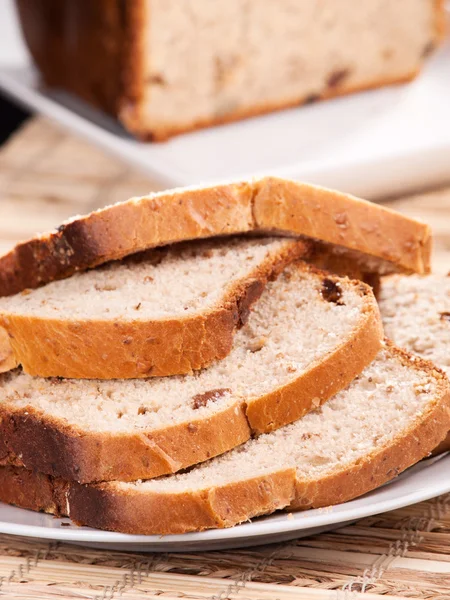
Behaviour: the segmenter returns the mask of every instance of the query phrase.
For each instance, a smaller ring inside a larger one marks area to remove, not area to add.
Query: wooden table
[[[411,507],[364,519],[352,525],[318,536],[255,549],[189,554],[138,554],[89,549],[67,544],[42,542],[0,535],[0,597],[36,599],[92,599],[139,598],[241,600],[331,600],[409,598],[448,600],[450,596],[450,494]],[[75,138],[42,119],[36,118],[29,121],[0,151],[0,253],[37,231],[48,230],[73,214],[82,213],[156,188],[151,181],[90,145]],[[450,187],[434,191],[388,201],[388,205],[408,214],[426,220],[432,225],[436,236],[434,268],[442,273],[450,270]]]

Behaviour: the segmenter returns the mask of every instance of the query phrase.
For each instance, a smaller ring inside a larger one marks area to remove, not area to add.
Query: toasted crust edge
[[[281,508],[296,510],[339,503],[361,495],[390,480],[403,470],[428,455],[450,428],[450,396],[449,385],[444,375],[429,362],[418,360],[389,344],[391,350],[401,361],[415,369],[423,369],[438,380],[438,395],[425,415],[393,440],[392,444],[373,452],[363,461],[356,461],[343,471],[337,471],[317,481],[302,481],[297,479],[294,468],[283,469],[247,480],[228,484],[214,488],[171,494],[134,492],[115,484],[82,485],[56,479],[12,466],[0,468],[0,499],[20,506],[69,516],[78,524],[135,534],[162,534],[181,533],[215,527],[229,527],[261,514],[267,514]]]
[[[431,234],[428,226],[383,207],[332,190],[273,177],[267,177],[257,180],[218,185],[212,187],[171,190],[114,205],[65,223],[56,231],[19,244],[7,254],[0,258],[0,296],[10,295],[55,280],[67,277],[76,272],[147,249],[182,241],[234,234],[280,232],[285,235],[310,236],[327,243],[343,245],[361,253],[363,261],[366,255],[387,261],[391,269],[426,273],[430,270]],[[287,194],[286,202],[292,210],[288,213],[280,204],[280,191]],[[343,213],[353,227],[353,236],[343,229]],[[269,189],[277,200],[270,200]]]

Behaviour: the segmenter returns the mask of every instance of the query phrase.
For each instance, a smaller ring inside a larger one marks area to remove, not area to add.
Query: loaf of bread
[[[376,204],[321,187],[273,177],[212,186],[175,189],[129,200],[97,211],[83,217],[75,217],[64,223],[56,230],[19,244],[0,259],[0,296],[12,295],[28,288],[34,288],[51,281],[67,277],[76,272],[147,249],[187,240],[256,232],[306,237],[321,241],[321,257],[330,252],[350,263],[354,262],[362,273],[383,273],[395,271],[426,273],[430,270],[431,231],[428,225]]]
[[[153,477],[177,471],[210,458],[244,442],[253,434],[270,431],[300,418],[349,384],[375,357],[382,343],[382,332],[376,301],[369,287],[362,283],[325,275],[300,262],[289,266],[274,282],[269,282],[259,301],[254,305],[246,325],[237,332],[229,356],[192,375],[136,380],[113,380],[46,379],[31,377],[16,369],[0,377],[0,457],[33,469],[79,481],[128,480]]]
[[[168,0],[96,0],[92,2],[74,2],[70,0],[17,0],[24,36],[47,85],[66,89],[117,117],[127,129],[143,139],[163,140],[177,133],[373,87],[409,80],[416,75],[426,57],[441,39],[444,23],[443,0],[367,0],[356,2],[345,0]]]
[[[130,483],[112,482],[82,485],[14,466],[0,467],[0,500],[27,508],[70,516],[78,524],[137,534],[166,534],[232,526],[256,516],[285,508],[295,510],[327,506],[350,500],[392,479],[405,469],[427,455],[443,437],[450,426],[450,386],[445,376],[430,363],[416,359],[388,345],[372,364],[348,387],[315,411],[293,424],[251,440],[242,446],[185,473],[157,479]]]

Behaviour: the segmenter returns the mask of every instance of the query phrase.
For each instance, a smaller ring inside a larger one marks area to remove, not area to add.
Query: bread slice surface
[[[80,524],[138,534],[158,534],[179,533],[215,527],[229,527],[258,515],[284,508],[295,510],[340,503],[360,495],[388,481],[428,454],[444,435],[450,424],[450,388],[446,377],[430,363],[411,356],[388,344],[371,364],[351,384],[322,406],[295,423],[254,439],[231,451],[185,473],[148,481],[106,483],[81,485],[9,466],[0,469],[0,499],[25,507],[68,515]],[[35,489],[43,496],[36,499]]]
[[[190,375],[147,379],[113,380],[44,379],[31,377],[19,370],[4,374],[0,381],[0,435],[4,448],[0,455],[9,461],[18,458],[27,467],[78,481],[129,480],[152,477],[177,471],[221,453],[245,441],[250,435],[272,430],[301,417],[350,383],[375,357],[383,340],[377,304],[370,288],[364,284],[323,273],[299,261],[287,267],[276,280],[270,282],[251,312],[247,322],[235,335],[233,347],[229,355],[208,368]]]
[[[435,274],[424,276],[412,275],[407,277],[396,275],[381,278],[379,297],[379,305],[387,335],[399,345],[410,351],[415,353],[424,358],[430,360],[439,367],[450,377],[450,277]],[[450,450],[450,434],[435,450],[436,454]]]
[[[233,238],[200,241],[150,251],[54,282],[40,288],[0,299],[0,326],[9,336],[10,353],[4,339],[5,357],[13,356],[16,364],[32,375],[46,377],[117,379],[140,378],[190,373],[223,358],[230,352],[235,331],[246,321],[251,306],[259,297],[269,279],[273,278],[291,261],[306,254],[308,245],[303,242],[278,238]]]
[[[450,276],[433,275],[421,276],[414,275],[406,277],[397,275],[382,278],[379,296],[379,305],[387,335],[398,345],[434,363],[441,368],[450,376]]]
[[[380,272],[401,271],[427,273],[430,265],[431,234],[428,226],[379,205],[361,200],[350,195],[311,185],[273,177],[204,187],[181,188],[132,199],[65,222],[57,230],[22,243],[0,258],[0,296],[6,296],[69,276],[76,272],[147,249],[187,240],[253,232],[276,232],[282,235],[310,237],[346,251],[353,251],[370,271]]]

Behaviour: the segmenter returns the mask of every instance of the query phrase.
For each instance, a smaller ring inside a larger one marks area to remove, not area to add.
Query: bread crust
[[[207,367],[214,361],[222,359],[230,353],[235,332],[247,319],[251,306],[260,296],[269,280],[274,278],[291,262],[308,254],[308,244],[301,241],[293,241],[265,259],[250,272],[230,286],[219,303],[203,312],[192,316],[157,320],[89,319],[55,318],[0,312],[0,334],[3,328],[9,334],[10,352],[6,346],[6,340],[0,335],[0,351],[11,358],[2,363],[0,355],[0,372],[19,364],[31,375],[45,377],[108,379],[144,378],[184,374]]]
[[[344,285],[351,285],[363,298],[364,306],[358,325],[341,345],[283,387],[251,402],[237,399],[231,408],[209,418],[148,431],[144,429],[137,434],[115,434],[85,431],[30,406],[19,409],[0,403],[0,439],[3,443],[3,462],[23,465],[30,469],[83,482],[95,481],[148,479],[177,471],[222,453],[244,442],[254,434],[272,430],[299,418],[343,388],[374,359],[381,346],[382,336],[381,320],[375,298],[368,286],[360,282],[347,280]],[[307,269],[328,279],[339,280],[308,266]]]
[[[302,235],[372,256],[381,258],[410,272],[424,273],[430,270],[431,232],[430,227],[380,205],[375,212],[370,204],[351,196],[319,187],[274,177],[267,177],[256,182],[253,206],[254,219],[261,231],[277,231],[285,234]]]
[[[114,205],[65,223],[58,230],[22,243],[0,258],[0,296],[12,295],[28,288],[34,288],[51,281],[67,277],[79,270],[84,270],[146,249],[181,241],[252,232],[282,231],[286,235],[313,236],[321,241],[351,248],[369,258],[374,256],[385,261],[391,270],[424,273],[430,270],[431,232],[428,226],[375,204],[362,201],[354,197],[311,185],[301,184],[273,177],[233,183],[203,188],[187,188],[160,193]],[[291,209],[290,213],[281,206],[282,193],[287,193],[286,203]],[[347,229],[344,216],[352,226]],[[273,200],[268,196],[269,191],[275,195]]]
[[[418,360],[391,345],[391,351],[410,367],[427,371],[439,380],[437,397],[426,413],[416,419],[414,424],[401,434],[389,445],[375,450],[363,459],[356,461],[343,471],[337,471],[317,480],[300,480],[294,468],[284,468],[256,477],[215,487],[176,493],[140,492],[116,483],[104,483],[92,485],[82,485],[48,477],[12,466],[0,468],[0,499],[21,506],[70,516],[77,524],[135,534],[161,534],[182,533],[216,527],[229,527],[261,514],[267,514],[281,508],[293,510],[325,506],[346,501],[361,495],[390,480],[407,468],[429,454],[450,428],[450,394],[448,382],[442,372],[426,361]]]
[[[206,188],[187,188],[148,196],[139,200],[134,199],[102,209],[64,223],[57,230],[16,245],[10,252],[0,258],[0,296],[13,295],[27,288],[35,288],[45,283],[67,277],[79,270],[84,270],[146,249],[182,241],[251,232],[254,228],[251,211],[252,185],[247,181]]]
[[[118,101],[118,117],[121,122],[130,131],[134,131],[142,121],[142,102],[145,84],[144,73],[149,72],[145,63],[145,40],[146,4],[144,0],[136,0],[125,3],[125,30],[122,63],[122,85]]]
[[[122,93],[124,76],[126,72],[121,65],[124,49],[131,32],[126,22],[126,8],[128,4],[134,4],[136,0],[95,0],[95,2],[71,2],[67,0],[16,0],[17,7],[24,37],[31,54],[41,72],[46,85],[68,90],[93,105],[111,114],[117,114],[119,99]]]

